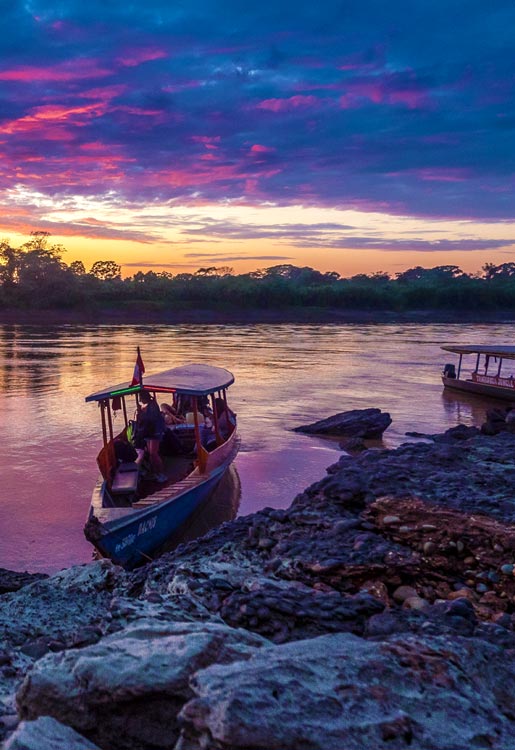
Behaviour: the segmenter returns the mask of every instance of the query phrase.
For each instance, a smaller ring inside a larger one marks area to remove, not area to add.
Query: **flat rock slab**
[[[31,722],[22,722],[4,746],[4,750],[100,750],[98,746],[89,741],[69,727],[65,726],[48,715]]]
[[[469,750],[473,747],[513,748],[513,722],[510,696],[515,688],[514,659],[504,649],[482,642],[441,637],[413,637],[381,642],[367,641],[350,634],[337,634],[278,646],[258,652],[247,662],[213,666],[199,672],[191,682],[197,697],[188,702],[180,714],[185,727],[175,750],[200,750],[207,747],[222,750],[341,750],[430,748],[434,750]]]
[[[125,630],[106,637],[92,646],[48,655],[38,661],[25,679],[17,695],[18,708],[22,719],[31,719],[47,714],[79,731],[102,747],[111,750],[164,750],[173,748],[178,735],[177,716],[183,704],[193,695],[188,683],[192,673],[212,664],[246,660],[260,647],[269,645],[268,641],[255,634],[214,623],[157,623],[150,620],[129,625]]]
[[[379,438],[392,422],[391,418],[389,413],[383,412],[377,408],[370,408],[366,409],[358,409],[339,413],[311,424],[294,428],[294,431],[309,434],[370,439]]]

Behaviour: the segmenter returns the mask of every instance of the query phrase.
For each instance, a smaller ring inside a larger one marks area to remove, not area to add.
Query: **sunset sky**
[[[3,26],[0,44],[0,235],[18,247],[34,230],[46,230],[68,249],[64,261],[110,259],[122,264],[125,277],[139,270],[192,271],[202,266],[231,265],[237,273],[287,262],[340,272],[343,276],[383,269],[393,273],[415,265],[428,267],[451,263],[476,272],[486,262],[515,262],[515,3],[502,0],[352,0],[235,2],[226,0],[1,0]]]

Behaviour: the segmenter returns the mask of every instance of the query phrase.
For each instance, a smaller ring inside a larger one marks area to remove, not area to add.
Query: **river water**
[[[100,414],[97,405],[83,401],[85,396],[101,387],[131,379],[137,344],[141,347],[147,373],[191,362],[202,362],[227,367],[237,378],[229,393],[229,403],[237,413],[242,444],[235,465],[240,488],[239,513],[245,515],[267,506],[286,508],[297,493],[324,475],[325,469],[340,456],[337,442],[292,433],[291,428],[348,409],[374,407],[390,412],[394,422],[384,435],[383,446],[394,447],[407,440],[405,431],[438,432],[460,423],[479,425],[492,402],[476,397],[443,393],[439,375],[443,364],[454,357],[438,348],[445,343],[512,343],[512,325],[420,325],[416,324],[362,325],[252,325],[237,326],[219,325],[123,325],[0,326],[0,381],[2,389],[2,450],[0,456],[0,568],[50,572],[92,559],[92,549],[81,533],[97,473],[95,458],[101,446]]]

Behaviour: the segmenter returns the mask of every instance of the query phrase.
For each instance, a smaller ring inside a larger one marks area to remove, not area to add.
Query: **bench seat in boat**
[[[139,465],[135,462],[127,462],[119,465],[114,476],[110,491],[114,495],[136,492],[139,478]]]

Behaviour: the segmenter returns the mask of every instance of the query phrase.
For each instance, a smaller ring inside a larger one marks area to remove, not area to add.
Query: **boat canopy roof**
[[[86,402],[103,400],[112,398],[116,396],[136,393],[142,390],[154,392],[204,396],[226,388],[234,382],[234,376],[227,369],[203,364],[188,364],[143,377],[142,385],[131,385],[131,381],[107,387],[86,397]]]
[[[515,346],[504,346],[494,345],[490,346],[486,345],[445,345],[440,347],[447,351],[459,354],[475,354],[486,355],[506,359],[515,359]]]

